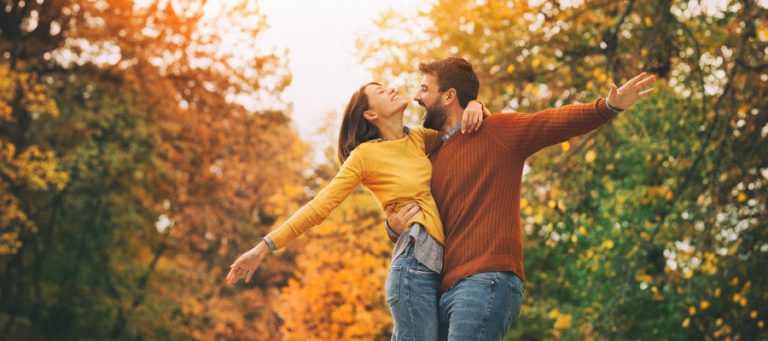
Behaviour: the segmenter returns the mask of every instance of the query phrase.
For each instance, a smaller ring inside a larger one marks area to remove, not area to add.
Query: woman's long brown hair
[[[363,143],[381,137],[376,127],[364,118],[363,114],[369,109],[369,103],[367,95],[365,93],[365,88],[370,85],[381,85],[375,82],[370,82],[359,88],[351,97],[346,107],[339,134],[338,147],[338,156],[341,164],[347,159],[354,148]]]

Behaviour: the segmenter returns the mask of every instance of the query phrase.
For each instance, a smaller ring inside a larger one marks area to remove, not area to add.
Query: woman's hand
[[[414,202],[410,202],[402,207],[398,212],[395,212],[395,205],[391,204],[385,207],[385,211],[387,216],[387,221],[390,227],[393,231],[399,235],[403,233],[407,226],[407,224],[416,214],[420,213],[420,207]]]
[[[231,285],[239,281],[241,278],[246,277],[245,282],[248,283],[252,277],[255,271],[269,252],[270,252],[269,248],[264,241],[262,241],[250,250],[241,255],[231,266],[231,269],[226,278],[227,285]]]
[[[478,130],[482,124],[483,116],[483,108],[481,103],[475,100],[471,100],[468,104],[463,113],[462,118],[462,124],[461,131],[463,135],[466,132],[473,132]]]
[[[620,88],[617,88],[615,84],[612,83],[607,100],[612,106],[622,110],[626,110],[641,98],[651,93],[654,88],[650,86],[655,82],[656,78],[654,75],[647,75],[645,71],[630,80]]]

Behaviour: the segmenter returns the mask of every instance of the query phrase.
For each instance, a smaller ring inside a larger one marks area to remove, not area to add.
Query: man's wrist
[[[604,100],[606,101],[606,105],[608,108],[616,113],[619,113],[625,110],[614,106],[609,102],[607,98]]]
[[[390,237],[394,237],[394,239],[397,239],[399,236],[399,234],[392,229],[388,222],[388,220],[385,220],[385,227],[387,232]]]

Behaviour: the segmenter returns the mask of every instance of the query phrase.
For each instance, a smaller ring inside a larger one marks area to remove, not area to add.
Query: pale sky
[[[292,119],[302,139],[319,149],[327,146],[328,139],[315,135],[330,111],[338,113],[333,122],[338,126],[344,106],[354,91],[364,83],[373,80],[371,73],[362,66],[355,51],[355,43],[358,32],[370,32],[374,27],[374,20],[384,11],[391,8],[398,11],[416,11],[419,5],[429,4],[425,1],[401,0],[373,1],[369,0],[319,0],[315,1],[285,0],[263,0],[258,2],[262,13],[266,16],[270,27],[261,38],[266,47],[289,48],[289,67],[293,77],[292,83],[283,94],[283,98],[293,104]]]

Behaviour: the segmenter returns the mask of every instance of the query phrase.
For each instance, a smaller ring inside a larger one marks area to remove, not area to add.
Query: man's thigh
[[[487,272],[473,275],[463,279],[440,297],[440,339],[452,341],[457,340],[501,340],[506,332],[517,319],[521,308],[523,292],[522,282],[515,274],[508,272]]]

